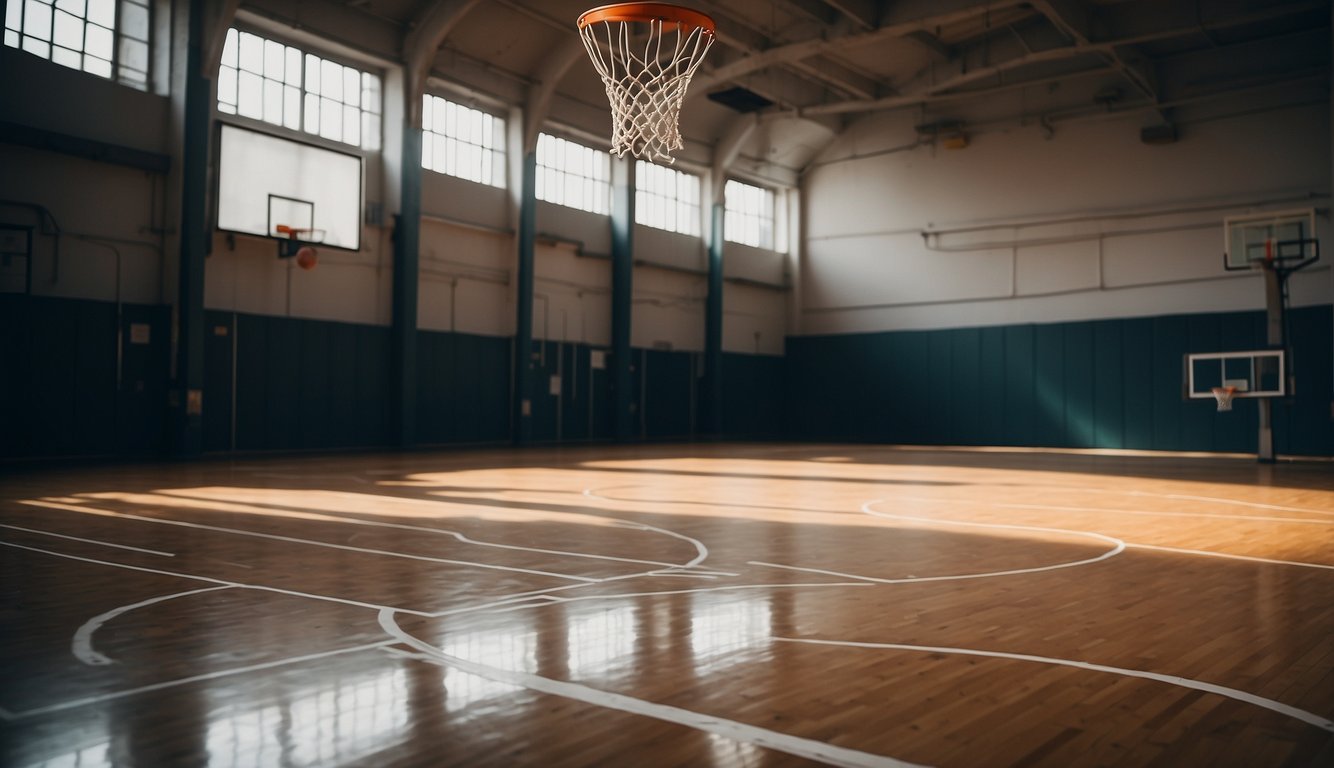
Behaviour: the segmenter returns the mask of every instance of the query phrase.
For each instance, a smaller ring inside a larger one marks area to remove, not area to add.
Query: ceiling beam
[[[1114,40],[1088,41],[1067,46],[1021,54],[985,67],[965,68],[962,55],[952,60],[958,72],[954,77],[922,86],[910,92],[868,101],[852,101],[811,106],[799,110],[804,115],[843,114],[894,109],[930,102],[958,87],[993,77],[1031,64],[1060,61],[1091,56],[1104,60],[1113,72],[1141,79],[1144,87],[1137,86],[1153,104],[1158,100],[1157,79],[1151,67],[1146,67],[1136,62],[1131,46],[1148,42],[1178,38],[1200,34],[1200,26],[1192,21],[1170,29],[1159,24]],[[1313,2],[1275,6],[1230,17],[1213,19],[1209,26],[1214,29],[1242,26],[1328,4]],[[1047,75],[1032,82],[1049,82],[1060,77]],[[996,89],[982,89],[978,92],[991,92]],[[1004,84],[1001,88],[1009,88],[1014,84]],[[1035,5],[1044,0],[1034,0]]]
[[[936,36],[924,30],[917,30],[904,35],[904,38],[915,42],[937,57],[943,60],[949,60],[955,55],[952,47],[946,45]]]
[[[1026,4],[1027,0],[998,0],[982,4],[970,4],[965,2],[937,3],[932,6],[951,5],[956,9],[909,18],[901,18],[891,13],[885,24],[873,30],[830,37],[814,38],[769,48],[733,62],[715,68],[709,72],[698,73],[695,79],[702,91],[724,82],[737,79],[761,70],[848,48],[865,46],[902,37],[914,31],[929,31],[938,26],[976,17],[992,10]]]
[[[405,67],[404,83],[406,100],[405,118],[411,127],[421,127],[421,95],[433,61],[438,50],[449,34],[469,11],[479,4],[481,0],[444,0],[429,4],[413,21],[404,42],[403,48]]]
[[[1093,19],[1093,9],[1083,0],[1033,0],[1032,5],[1076,46],[1085,46],[1092,42],[1091,30]],[[1152,63],[1127,46],[1123,48],[1112,47],[1102,54],[1120,73],[1123,77],[1154,104],[1160,100]]]
[[[774,4],[811,21],[815,21],[821,24],[831,24],[834,20],[834,15],[826,4],[820,0],[774,0]]]
[[[825,3],[858,26],[867,30],[875,29],[879,23],[879,9],[876,0],[824,0]]]

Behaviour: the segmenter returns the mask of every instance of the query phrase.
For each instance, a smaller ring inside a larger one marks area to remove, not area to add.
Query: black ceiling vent
[[[725,90],[708,93],[707,97],[713,101],[741,113],[751,113],[772,106],[774,102],[742,86],[736,86]]]

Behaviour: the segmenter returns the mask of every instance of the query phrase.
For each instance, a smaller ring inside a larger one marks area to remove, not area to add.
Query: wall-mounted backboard
[[[1226,217],[1224,229],[1225,267],[1230,270],[1254,269],[1267,261],[1289,264],[1318,258],[1318,243],[1316,239],[1314,210],[1277,211]]]
[[[1213,389],[1217,387],[1232,387],[1236,398],[1282,397],[1286,394],[1285,353],[1282,349],[1187,354],[1185,360],[1186,397],[1193,399],[1215,399]]]
[[[217,202],[217,228],[224,231],[286,240],[290,235],[278,230],[280,226],[303,230],[323,230],[322,246],[351,250],[360,249],[362,198],[362,159],[356,155],[227,124],[220,127]]]

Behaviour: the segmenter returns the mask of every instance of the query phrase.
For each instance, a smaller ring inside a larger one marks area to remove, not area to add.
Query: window
[[[505,187],[504,143],[505,123],[501,118],[427,94],[423,98],[422,166],[430,170],[497,187]]]
[[[635,217],[637,223],[682,234],[698,236],[700,232],[700,178],[693,175],[640,160],[636,164],[636,200]]]
[[[227,33],[218,78],[218,111],[228,114],[236,114],[370,150],[380,149],[381,82],[379,77],[305,52],[297,48],[231,28]]]
[[[610,212],[610,154],[545,134],[540,134],[537,149],[536,195],[539,199],[604,215]]]
[[[4,43],[65,66],[87,72],[144,90],[147,86],[149,61],[149,0],[7,0],[6,5]]]
[[[733,180],[728,180],[725,188],[726,212],[724,234],[726,240],[765,249],[774,249],[774,195],[772,191]]]

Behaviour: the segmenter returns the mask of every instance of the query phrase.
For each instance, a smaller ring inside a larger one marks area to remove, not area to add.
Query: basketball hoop
[[[625,3],[596,7],[580,16],[577,23],[584,45],[605,86],[613,117],[612,152],[619,157],[628,152],[640,159],[659,159],[671,164],[670,152],[684,147],[678,124],[680,111],[689,82],[714,40],[715,28],[712,18],[698,11],[664,3]]]
[[[276,224],[273,230],[279,235],[285,235],[286,239],[278,239],[278,252],[279,258],[288,258],[297,257],[299,265],[306,270],[314,267],[316,259],[316,249],[309,244],[322,242],[324,238],[324,229],[302,228],[281,224]],[[303,251],[309,251],[304,261],[301,258]]]
[[[1217,411],[1222,412],[1232,410],[1232,405],[1233,397],[1237,389],[1235,386],[1225,386],[1223,387],[1213,387],[1211,391],[1217,402]]]

